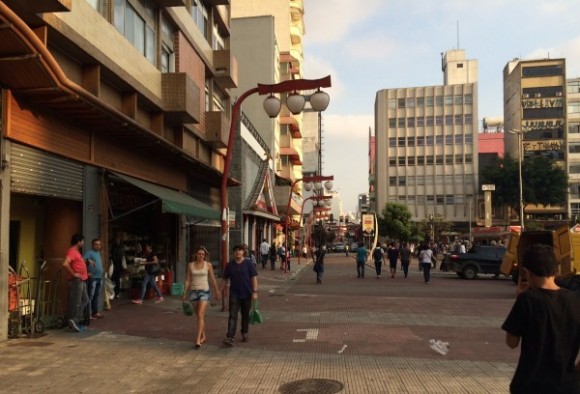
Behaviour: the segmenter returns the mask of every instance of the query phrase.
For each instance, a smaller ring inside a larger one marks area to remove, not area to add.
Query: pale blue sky
[[[465,50],[468,59],[477,59],[479,68],[479,117],[492,116],[503,116],[502,102],[503,98],[502,75],[504,66],[512,59],[555,58],[563,57],[567,59],[567,78],[580,77],[580,1],[571,0],[431,0],[304,0],[305,16],[305,78],[319,78],[328,74],[332,75],[331,104],[323,114],[324,132],[324,175],[335,175],[335,188],[340,192],[345,210],[355,210],[358,194],[368,191],[368,128],[374,129],[374,100],[377,91],[389,88],[442,85],[441,52],[457,48],[459,23],[459,47]]]

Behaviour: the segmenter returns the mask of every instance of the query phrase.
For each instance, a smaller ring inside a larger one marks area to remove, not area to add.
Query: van
[[[519,263],[522,253],[529,247],[534,244],[544,244],[552,246],[557,261],[560,263],[558,275],[562,276],[573,272],[573,268],[571,258],[571,244],[568,225],[566,225],[554,230],[548,230],[526,231],[520,233],[516,231],[512,231],[508,242],[507,249],[502,261],[500,272],[505,275],[512,274],[512,279],[514,283],[518,283],[519,277]]]

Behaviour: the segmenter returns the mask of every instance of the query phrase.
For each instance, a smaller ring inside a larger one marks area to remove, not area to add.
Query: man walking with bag
[[[382,269],[382,265],[384,258],[384,251],[378,243],[377,245],[373,251],[373,258],[375,266],[376,274],[376,278],[380,280]]]
[[[228,327],[226,337],[223,342],[226,346],[234,346],[237,327],[238,313],[241,313],[241,333],[243,342],[247,342],[248,338],[250,311],[252,305],[252,301],[257,299],[258,284],[256,267],[252,264],[250,260],[244,257],[244,249],[242,245],[237,245],[233,247],[234,259],[227,264],[222,275],[222,281],[220,285],[220,292],[222,294],[229,281],[230,285],[229,292],[229,310]]]

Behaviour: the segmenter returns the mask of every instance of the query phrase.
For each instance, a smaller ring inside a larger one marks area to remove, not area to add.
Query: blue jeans
[[[374,260],[375,268],[377,276],[380,276],[382,271],[382,260]]]
[[[100,290],[102,286],[102,278],[93,278],[89,277],[88,282],[88,297],[90,301],[91,311],[91,316],[101,311],[99,309]]]
[[[77,278],[74,278],[68,281],[69,291],[69,319],[73,320],[77,324],[84,323],[87,317],[85,314],[85,310],[87,307],[89,302],[86,283],[85,281]]]
[[[237,322],[238,314],[241,309],[241,332],[244,336],[248,333],[249,327],[249,320],[252,301],[251,297],[246,299],[238,299],[234,297],[229,297],[229,312],[228,325],[227,338],[234,338],[236,332],[237,326]]]
[[[430,274],[431,266],[432,266],[431,262],[427,262],[429,263],[421,263],[422,269],[423,267],[423,272],[425,283],[430,282]]]
[[[261,257],[261,263],[263,268],[265,268],[268,261],[269,254],[262,254]]]
[[[155,279],[155,275],[152,275],[146,272],[142,282],[141,292],[141,296],[140,299],[142,300],[144,299],[147,288],[147,284],[150,283],[153,288],[156,292],[158,296],[158,297],[162,298],[162,294],[156,283]]]

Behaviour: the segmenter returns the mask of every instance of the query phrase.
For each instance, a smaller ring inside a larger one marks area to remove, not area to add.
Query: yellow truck
[[[509,238],[506,252],[502,261],[500,272],[506,275],[512,275],[512,280],[516,283],[520,283],[519,272],[519,261],[522,253],[530,246],[534,244],[546,244],[552,246],[556,259],[560,263],[558,277],[568,277],[575,274],[580,263],[580,227],[578,232],[573,231],[566,225],[554,230],[548,230],[526,231],[522,233],[518,231],[512,231]],[[576,257],[575,262],[572,258],[572,250]]]

